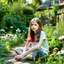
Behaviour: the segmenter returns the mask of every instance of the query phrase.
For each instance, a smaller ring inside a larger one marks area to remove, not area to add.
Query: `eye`
[[[32,27],[33,25],[36,26],[38,25],[36,24],[31,24]]]
[[[34,25],[37,26],[37,24]]]
[[[30,25],[33,26],[33,24]]]

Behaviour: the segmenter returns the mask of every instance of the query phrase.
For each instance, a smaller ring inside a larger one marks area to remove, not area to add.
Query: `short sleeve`
[[[44,31],[41,31],[40,38],[40,40],[45,39],[46,39],[46,35]]]

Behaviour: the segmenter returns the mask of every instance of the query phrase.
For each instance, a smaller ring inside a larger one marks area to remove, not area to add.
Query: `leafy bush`
[[[61,44],[59,40],[58,39],[58,33],[56,29],[57,28],[52,26],[48,25],[50,26],[45,26],[44,29],[47,35],[49,46],[50,51],[52,52],[52,49],[56,47],[59,47],[57,48],[61,49],[61,45],[59,44]]]
[[[24,34],[22,33],[23,34],[19,33],[19,35],[16,35],[18,36],[14,39],[12,36],[11,39],[9,37],[9,43],[11,48],[17,45],[17,46],[23,43],[26,38],[25,37],[25,32]]]
[[[23,15],[21,16],[21,20],[24,21],[26,26],[28,27],[29,25],[29,23],[34,16],[34,14],[33,16],[34,12],[33,8],[32,8],[29,6],[24,6],[23,9]]]
[[[23,22],[22,21],[21,23],[20,16],[16,15],[5,15],[1,23],[1,27],[4,28],[6,28],[4,29],[8,32],[12,29],[13,32],[15,32],[17,28],[20,28],[21,32],[22,33],[24,29],[27,33],[28,28],[25,26]],[[10,27],[13,26],[13,28]]]
[[[24,23],[28,28],[29,26],[29,24],[31,20],[34,16],[32,15],[23,15],[21,19],[21,20],[25,22]]]
[[[38,59],[38,61],[36,61],[36,64],[44,64],[42,63],[47,64],[63,64],[64,62],[63,57],[64,59],[64,54],[59,55],[61,54],[58,55],[57,52],[58,52],[58,48],[54,48],[52,53],[50,55],[50,50],[49,52],[49,56],[48,57],[44,56]]]
[[[56,28],[58,32],[58,36],[60,36],[64,35],[64,21],[61,21],[56,24]]]
[[[28,6],[25,6],[23,9],[23,14],[26,15],[33,15],[34,12],[32,8]]]
[[[0,56],[0,64],[5,64],[4,58]]]
[[[3,57],[8,56],[7,54],[9,53],[12,48],[12,47],[17,46],[23,43],[26,38],[25,37],[26,32],[23,32],[22,34],[19,32],[15,34],[6,34],[5,36],[1,36],[0,41],[0,64],[5,64],[5,60],[4,62],[5,58]]]
[[[18,33],[14,34],[6,34],[5,36],[1,36],[0,45],[0,55],[5,54],[9,52],[11,48],[15,46],[23,43],[26,38],[25,37],[26,32],[25,34],[25,32],[21,34],[21,33],[16,34]]]
[[[1,43],[0,41],[0,56],[6,56],[9,51],[10,51],[9,44],[5,43]]]
[[[13,6],[10,6],[10,12],[11,14],[15,14],[20,16],[25,15],[33,15],[34,10],[33,9],[33,8],[29,6],[21,5],[23,3],[19,2],[15,2],[11,5]]]
[[[12,14],[22,16],[23,14],[23,5],[22,7],[21,3],[17,2],[14,2],[10,7],[10,14]]]
[[[0,28],[1,26],[1,21],[5,14],[9,13],[9,6],[5,4],[1,3],[0,6]]]
[[[0,4],[0,21],[1,21],[4,15],[9,12],[9,6],[5,4],[1,3],[3,4]]]

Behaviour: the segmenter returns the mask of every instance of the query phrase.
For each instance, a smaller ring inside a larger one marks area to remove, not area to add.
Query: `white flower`
[[[64,36],[61,36],[57,39],[62,40],[64,39]]]
[[[8,40],[6,43],[7,44],[9,44]]]
[[[15,34],[13,38],[13,40],[16,40],[17,39],[17,35]]]
[[[21,32],[21,30],[19,28],[15,31],[17,32]]]
[[[57,55],[64,54],[64,50],[60,50],[62,51],[58,51]]]
[[[5,30],[3,29],[0,30],[1,32],[5,32]]]
[[[5,36],[1,36],[0,38],[3,39],[5,38]]]
[[[6,34],[6,37],[13,37],[15,35],[11,34]]]

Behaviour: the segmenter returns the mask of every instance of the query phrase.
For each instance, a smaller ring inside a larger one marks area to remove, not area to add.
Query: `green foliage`
[[[64,21],[61,21],[56,24],[56,28],[58,32],[58,37],[63,36],[64,34]],[[63,49],[64,47],[64,40],[59,41],[61,42],[61,45]]]
[[[5,36],[1,36],[0,43],[0,62],[1,64],[5,64],[5,60],[4,62],[5,58],[3,57],[9,56],[7,54],[9,53],[12,48],[12,47],[17,46],[23,43],[26,38],[25,39],[26,32],[20,33],[20,32],[17,34],[18,33],[14,34],[6,34]]]
[[[29,24],[32,18],[34,18],[34,15],[23,15],[21,19],[21,20],[25,22],[24,23],[28,28],[29,26]]]
[[[5,4],[3,4],[0,7],[2,10],[0,10],[1,13],[0,13],[0,20],[1,22],[0,22],[0,28],[5,28],[6,29],[6,31],[9,31],[10,30],[10,27],[12,25],[14,27],[13,32],[15,32],[15,30],[17,29],[17,26],[18,28],[20,27],[23,27],[19,29],[24,29],[25,27],[24,25],[23,26],[20,26],[17,23],[13,24],[14,23],[14,21],[18,21],[19,24],[22,24],[19,22],[21,20],[22,21],[24,22],[25,25],[29,26],[29,22],[32,18],[33,17],[32,15],[33,15],[34,11],[32,7],[29,6],[25,6],[25,4],[21,5],[22,4],[22,2],[25,2],[25,1],[20,1],[18,0],[18,2],[14,2],[14,3],[12,3],[12,5],[5,5]],[[27,20],[27,16],[29,16],[28,20]],[[18,17],[20,17],[20,20],[18,20]],[[23,17],[25,17],[23,18]],[[25,19],[23,20],[23,19]],[[25,22],[25,21],[27,21]],[[17,16],[16,15],[17,15]],[[15,16],[16,16],[16,17]],[[32,16],[32,17],[31,17]],[[10,23],[9,22],[10,22]],[[8,23],[9,23],[9,24]],[[15,24],[16,24],[16,25]],[[19,26],[19,27],[18,27]],[[26,30],[26,29],[25,30]]]
[[[25,39],[25,32],[24,34],[22,33],[23,34],[18,33],[21,35],[17,36],[16,41],[15,38],[14,40],[12,36],[10,40],[10,37],[9,40],[8,40],[10,45],[10,49],[11,48],[17,45],[17,47],[20,43],[21,45]]]
[[[23,15],[23,5],[20,5],[22,4],[18,2],[14,2],[10,7],[10,14],[13,14],[21,16]]]
[[[15,32],[16,32],[17,27],[18,28],[22,29],[21,30],[22,33],[24,29],[26,32],[28,29],[24,24],[22,21],[21,23],[20,16],[16,15],[6,15],[5,17],[4,15],[3,21],[1,23],[1,27],[4,28],[5,28],[5,29],[8,33],[11,29],[10,26],[13,26],[12,31]]]
[[[26,38],[25,36],[26,34],[25,30],[23,33],[17,32],[19,33],[13,34],[6,34],[5,36],[1,36],[0,45],[0,54],[1,56],[8,53],[9,52],[11,48],[15,46],[23,43]]]
[[[48,18],[50,13],[50,17],[55,15],[60,8],[59,5],[57,5],[53,6],[53,8],[51,10],[47,8],[45,10],[38,12],[35,13],[36,16],[40,16],[40,15],[44,16],[48,16]]]
[[[22,5],[26,4],[26,0],[18,0],[18,3],[21,3]]]
[[[45,64],[63,64],[64,62],[63,57],[64,59],[64,55],[62,54],[57,54],[58,52],[58,48],[55,49],[54,47],[52,54],[49,54],[47,63]]]
[[[37,11],[34,15],[37,17],[40,17],[42,20],[44,25],[45,24],[48,23],[46,24],[52,23],[53,24],[55,19],[55,17],[54,19],[55,13],[54,14],[53,10],[50,10],[47,8],[48,9],[38,12]]]
[[[11,5],[10,9],[10,13],[12,14],[21,15],[19,16],[26,15],[33,15],[33,8],[29,6],[21,5],[22,4],[19,0],[19,2],[15,2]]]
[[[54,25],[56,25],[56,19],[57,11],[61,9],[60,8],[59,5],[55,5],[55,7],[54,5],[52,9],[47,8],[44,10],[37,12],[36,11],[34,15],[38,17],[41,17],[42,20],[44,20],[44,22],[49,23],[47,24],[52,23]],[[44,17],[45,17],[45,18],[44,19]]]
[[[58,47],[60,49],[61,48],[60,45],[60,41],[59,41],[57,36],[52,36],[51,41],[49,41],[49,46],[51,53],[52,51],[52,49],[56,47]]]
[[[44,56],[43,56],[39,58],[38,59],[36,62],[36,64],[40,64],[45,63],[46,64],[47,58],[45,54]]]
[[[57,64],[58,63],[59,64],[63,64],[64,60],[63,62],[63,56],[58,56],[60,55],[56,56],[58,55],[51,57],[48,58],[48,60],[47,64]]]
[[[5,64],[4,58],[0,56],[0,64]]]
[[[41,14],[43,16],[49,17],[49,13],[52,17],[54,14],[53,10],[49,10],[47,7],[46,10],[41,11],[37,12],[35,12],[35,16],[39,16],[40,18]]]
[[[1,26],[1,21],[5,14],[9,13],[9,6],[5,4],[1,3],[3,4],[0,4],[0,28]]]
[[[32,4],[33,8],[37,8],[40,4],[41,6],[41,0],[32,0]]]
[[[61,48],[60,44],[61,44],[59,40],[58,39],[58,33],[55,27],[51,26],[46,26],[44,29],[47,35],[49,46],[50,51],[52,52],[52,49],[56,47],[58,47],[60,49]]]
[[[52,9],[55,15],[56,15],[58,10],[60,9],[59,5],[57,5],[53,6],[53,9]]]
[[[10,44],[6,43],[1,42],[4,40],[0,41],[0,56],[6,56],[9,51],[10,51],[9,45]]]
[[[58,55],[58,53],[57,55],[58,49],[57,47],[54,51],[54,48],[52,54],[50,54],[50,51],[48,57],[44,56],[42,56],[42,57],[37,60],[39,61],[36,61],[36,64],[44,64],[42,63],[47,64],[63,64],[64,63],[64,59],[62,58],[64,58],[64,54],[59,55],[61,54]]]
[[[25,6],[23,9],[23,14],[26,15],[33,15],[34,11],[33,8],[32,8],[29,6]]]
[[[36,12],[34,15],[38,17],[41,17],[42,13],[43,12]],[[44,14],[43,13],[43,15],[44,15]]]
[[[0,0],[0,3],[8,4],[8,0]]]
[[[64,35],[64,21],[61,21],[56,24],[56,28],[58,32],[58,36],[60,36]]]

